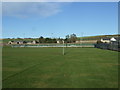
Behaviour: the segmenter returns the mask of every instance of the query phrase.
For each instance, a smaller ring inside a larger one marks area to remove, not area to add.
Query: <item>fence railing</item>
[[[47,44],[49,45],[45,44],[46,45],[43,44],[41,45],[10,45],[13,47],[94,47],[94,44],[63,44],[65,45],[61,44]]]
[[[97,48],[98,48],[110,50],[120,51],[120,43],[118,42],[114,42],[112,43],[100,43],[93,45]]]

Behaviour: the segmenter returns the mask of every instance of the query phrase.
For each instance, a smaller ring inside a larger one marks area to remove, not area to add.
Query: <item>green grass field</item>
[[[3,88],[117,88],[118,86],[118,52],[115,51],[103,50],[95,48],[65,48],[65,55],[62,55],[62,48],[19,48],[3,47],[2,59],[3,63]]]

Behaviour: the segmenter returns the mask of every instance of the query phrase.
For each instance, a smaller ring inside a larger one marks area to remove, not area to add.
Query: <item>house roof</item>
[[[116,39],[116,42],[120,42],[120,37],[119,36],[115,37],[112,37]]]
[[[111,37],[112,38],[109,37],[101,38],[104,40],[111,40],[109,39],[114,38],[117,40],[120,40],[120,37],[118,36],[116,37]]]
[[[101,39],[105,40],[110,40],[112,38],[106,38],[108,37],[104,38]]]

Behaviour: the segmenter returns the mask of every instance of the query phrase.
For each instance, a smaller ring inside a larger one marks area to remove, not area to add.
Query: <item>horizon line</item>
[[[40,38],[38,37],[6,37],[4,38],[0,38],[0,40],[3,39],[9,39],[7,38],[11,39],[14,38],[15,39],[19,38],[23,39],[28,38],[33,38],[31,39],[36,38]],[[108,36],[111,35],[109,36],[114,35],[120,35],[120,34],[107,34],[109,35],[103,34],[105,35],[91,35],[91,37],[94,36]],[[55,39],[57,37],[52,38],[54,37],[47,37],[41,36],[44,38],[51,38]],[[86,36],[82,36],[85,37],[90,37],[90,35]],[[65,37],[64,38],[62,37],[58,37],[64,39]],[[76,36],[79,37],[81,36]]]

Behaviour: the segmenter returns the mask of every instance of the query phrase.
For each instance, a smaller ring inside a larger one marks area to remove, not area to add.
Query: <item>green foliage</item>
[[[44,43],[45,41],[44,37],[41,36],[39,39],[39,43]]]
[[[70,35],[66,35],[66,37],[65,41],[69,43],[76,43],[74,42],[78,39],[77,38],[76,34],[72,34]]]

